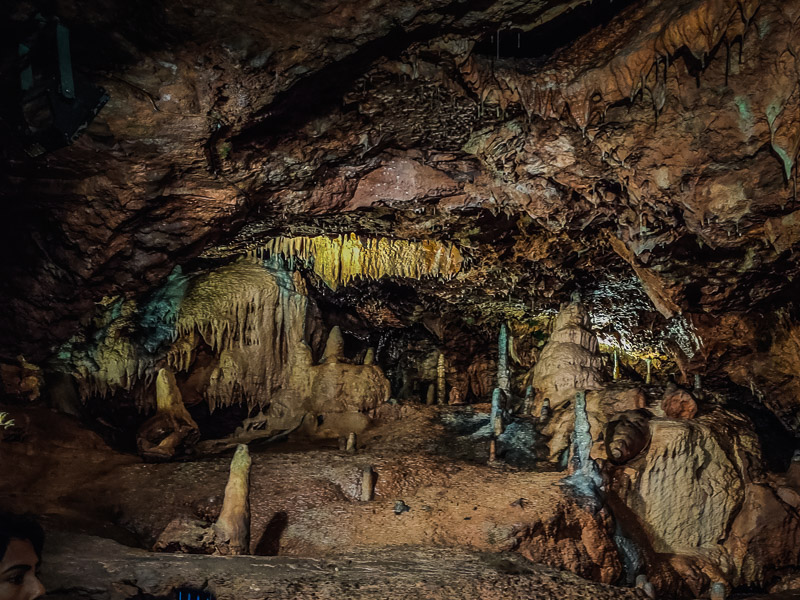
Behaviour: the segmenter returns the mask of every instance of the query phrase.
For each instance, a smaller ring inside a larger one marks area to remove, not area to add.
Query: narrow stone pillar
[[[616,348],[613,353],[613,373],[612,375],[614,380],[618,380],[620,375],[619,365],[618,352]]]
[[[551,410],[550,403],[549,399],[544,399],[541,409],[540,418],[540,422],[546,422],[550,418],[551,414]]]
[[[213,528],[215,533],[215,544],[218,551],[222,554],[240,555],[249,553],[250,529],[249,483],[251,460],[247,445],[239,444],[231,461],[229,478],[226,486],[223,503],[220,515]]]
[[[533,405],[533,385],[528,385],[526,389],[525,395],[522,408],[521,415],[527,416],[531,414]]]
[[[434,383],[430,383],[428,387],[426,397],[426,405],[432,405],[435,403],[436,393],[436,387]]]
[[[652,359],[647,357],[646,361],[646,365],[647,369],[645,382],[646,386],[651,384],[651,371]]]
[[[372,500],[374,492],[375,480],[375,473],[372,466],[368,466],[363,469],[362,474],[361,501],[366,502]]]
[[[694,377],[694,390],[699,391],[703,390],[702,389],[702,384],[701,375],[699,374],[695,374]]]
[[[437,373],[437,402],[440,406],[446,404],[446,381],[445,358],[444,353],[440,352],[438,360]]]
[[[510,379],[508,365],[508,329],[506,324],[502,322],[500,329],[498,340],[498,364],[497,387],[504,391],[510,397]]]
[[[357,450],[357,437],[355,432],[350,432],[347,440],[346,449],[347,453],[355,454]]]
[[[710,600],[726,600],[727,596],[726,587],[723,582],[715,582],[711,584],[710,593]]]
[[[500,404],[502,393],[499,387],[493,390],[490,418],[490,427],[492,431],[496,431],[498,428],[498,421],[500,430],[502,433],[502,412]]]
[[[198,427],[183,403],[181,394],[174,375],[170,370],[163,368],[159,370],[156,380],[156,398],[157,412],[163,414],[167,414],[185,422],[194,428]]]

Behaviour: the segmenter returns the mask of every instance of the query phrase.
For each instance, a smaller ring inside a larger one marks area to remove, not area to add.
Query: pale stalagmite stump
[[[216,548],[219,553],[237,555],[249,553],[250,530],[249,478],[250,474],[251,460],[247,446],[241,443],[237,448],[231,463],[229,479],[226,486],[222,510],[218,519],[214,526],[214,531],[216,535]]]
[[[340,362],[344,355],[344,343],[340,327],[335,325],[330,332],[323,355],[320,361],[322,364],[334,362]]]
[[[365,357],[363,363],[365,365],[373,365],[375,362],[375,348],[369,347],[366,352]]]
[[[158,374],[156,382],[156,404],[157,410],[155,415],[142,424],[137,433],[137,446],[140,453],[146,458],[154,460],[167,460],[173,457],[181,445],[185,446],[193,444],[199,436],[199,428],[185,407],[173,373],[163,367]]]
[[[181,394],[174,375],[170,370],[162,368],[159,372],[156,381],[156,396],[157,412],[161,414],[168,414],[196,428],[198,427],[183,403]]]

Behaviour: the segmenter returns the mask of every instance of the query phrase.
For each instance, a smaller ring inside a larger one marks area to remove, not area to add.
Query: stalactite
[[[414,278],[431,277],[451,278],[461,271],[463,259],[457,247],[434,240],[427,240],[418,242],[385,238],[361,238],[352,233],[333,237],[322,236],[312,237],[274,238],[261,247],[261,254],[266,258],[281,256],[285,259],[298,259],[306,263],[332,290],[347,284],[357,278],[378,279],[385,277]]]

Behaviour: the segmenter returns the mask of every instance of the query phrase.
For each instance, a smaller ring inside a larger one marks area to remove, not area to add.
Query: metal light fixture
[[[18,53],[21,64],[20,77],[20,93],[21,130],[24,150],[30,156],[37,156],[71,144],[79,137],[110,98],[104,89],[96,86],[73,72],[70,50],[69,31],[58,19],[47,21],[38,16],[39,26],[37,33],[24,43],[19,44]]]

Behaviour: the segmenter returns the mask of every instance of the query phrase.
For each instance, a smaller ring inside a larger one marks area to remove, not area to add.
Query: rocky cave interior
[[[2,4],[2,176],[0,368],[0,509],[35,514],[47,531],[42,579],[50,597],[100,600],[314,598],[800,598],[800,339],[797,172],[800,137],[800,0],[179,0],[158,2],[14,0]],[[52,36],[66,29],[78,94],[102,88],[108,101],[70,141],[30,151],[49,122],[25,103],[24,76],[60,62]]]

